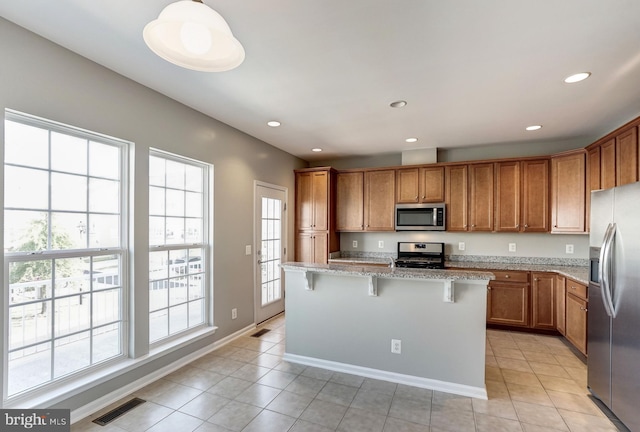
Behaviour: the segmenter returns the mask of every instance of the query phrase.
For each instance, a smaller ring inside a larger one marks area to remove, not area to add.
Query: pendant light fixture
[[[240,65],[246,56],[241,44],[233,35],[227,23],[222,16],[199,0],[182,0],[171,4],[164,8],[157,19],[146,25],[143,32],[143,37],[146,43],[152,51],[165,60],[182,67],[199,71],[217,72],[230,70]]]

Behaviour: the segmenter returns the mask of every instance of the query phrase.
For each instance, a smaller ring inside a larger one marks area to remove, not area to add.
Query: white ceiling
[[[197,72],[179,68],[155,56],[142,40],[142,28],[173,0],[0,0],[0,15],[73,51],[210,116],[306,160],[398,152],[406,149],[460,147],[488,144],[598,138],[640,114],[640,0],[204,0],[206,4],[223,15],[246,50],[246,60],[235,70],[218,73]],[[568,85],[562,82],[567,75],[588,70],[594,75],[582,83]],[[409,103],[404,109],[391,109],[388,103],[402,98]],[[524,127],[534,124],[544,125],[538,132],[525,132]],[[268,128],[269,119],[283,122],[280,128]],[[404,143],[407,137],[418,137],[417,144]],[[311,153],[311,147],[323,147],[323,153]]]

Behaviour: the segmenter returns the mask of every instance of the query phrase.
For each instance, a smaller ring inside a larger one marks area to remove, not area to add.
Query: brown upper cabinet
[[[445,167],[445,192],[446,214],[446,231],[467,231],[468,211],[468,169],[467,165],[452,165]]]
[[[497,162],[495,168],[495,231],[520,232],[549,232],[549,213],[548,206],[549,180],[549,162],[546,158],[538,160]]]
[[[396,203],[439,203],[445,201],[444,194],[444,167],[440,166],[434,166],[432,167],[425,167],[398,169],[396,172]]]
[[[638,181],[638,148],[637,127],[633,127],[626,131],[616,136],[616,185],[619,186]]]
[[[585,191],[586,173],[585,150],[575,151],[552,158],[551,181],[551,218],[552,222],[551,233],[585,233],[585,203],[586,195]]]
[[[346,172],[338,173],[337,178],[337,191],[336,195],[337,216],[336,229],[339,231],[360,231],[364,230],[364,172]]]
[[[381,170],[379,171],[366,171],[364,185],[364,223],[366,231],[395,231],[395,170]]]
[[[296,179],[296,221],[298,230],[328,230],[329,188],[329,175],[328,171],[312,171],[310,172],[298,172]]]
[[[337,207],[337,231],[395,231],[394,211],[395,207],[395,169],[377,170],[339,173],[337,177],[337,195],[336,199]]]
[[[492,231],[494,219],[494,163],[483,163],[481,164],[469,164],[469,227],[470,231]]]
[[[612,188],[616,186],[616,164],[615,139],[611,139],[600,146],[601,153],[600,154],[601,189],[607,189]]]

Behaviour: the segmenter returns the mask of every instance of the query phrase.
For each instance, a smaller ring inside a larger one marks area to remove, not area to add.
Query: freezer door
[[[640,431],[640,411],[638,407],[638,394],[640,394],[640,237],[640,182],[615,188],[615,203],[614,216],[617,227],[614,250],[613,302],[617,315],[612,321],[612,389],[611,404],[612,410],[631,431]]]
[[[603,242],[605,232],[609,223],[613,222],[614,198],[614,189],[609,189],[605,190],[592,191],[591,196],[590,225],[590,247],[601,247]]]
[[[592,283],[589,286],[588,334],[588,374],[587,379],[589,389],[593,395],[602,401],[607,407],[611,408],[611,319],[605,311],[604,302],[600,285]]]

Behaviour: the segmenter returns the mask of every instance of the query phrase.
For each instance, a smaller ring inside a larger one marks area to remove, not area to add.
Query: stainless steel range
[[[444,243],[426,242],[412,243],[414,242],[399,242],[397,258],[395,261],[395,266],[401,268],[443,269],[445,264],[444,249]]]

